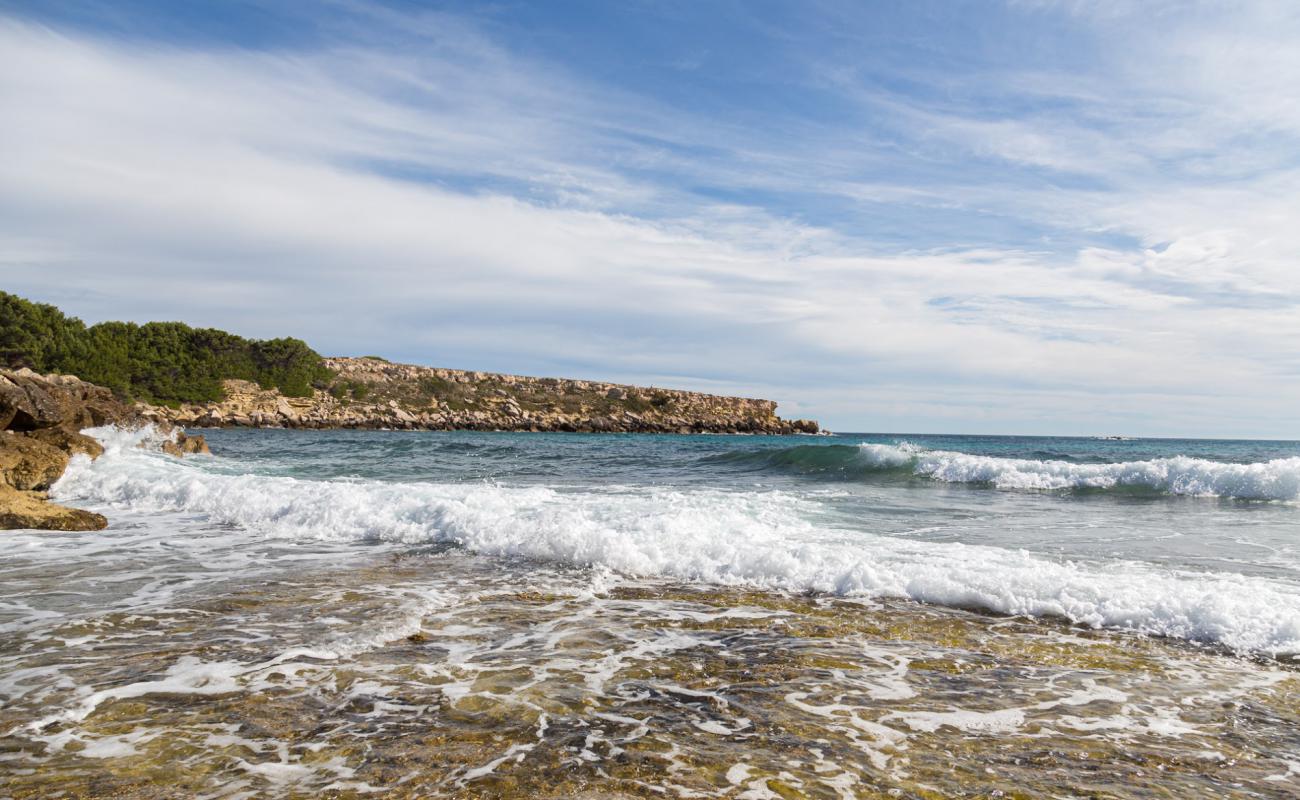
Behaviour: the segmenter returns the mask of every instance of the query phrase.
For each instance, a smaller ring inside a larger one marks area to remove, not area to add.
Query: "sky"
[[[708,2],[701,0],[477,3],[117,2],[0,3],[0,287],[86,319],[179,320],[256,337],[298,336],[326,355],[364,355],[445,367],[608,380],[773,398],[785,417],[815,417],[832,430],[923,432],[1300,438],[1300,3],[1082,0]]]

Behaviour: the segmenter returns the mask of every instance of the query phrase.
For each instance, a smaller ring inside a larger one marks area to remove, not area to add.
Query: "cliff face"
[[[143,405],[138,408],[147,418],[190,426],[225,426],[439,430],[482,430],[693,433],[818,433],[817,423],[809,420],[790,421],[779,418],[773,401],[566,379],[540,378],[394,364],[377,358],[330,358],[325,364],[337,373],[327,390],[317,390],[311,398],[292,398],[245,381],[225,381],[226,399],[217,403],[189,404],[176,408]]]

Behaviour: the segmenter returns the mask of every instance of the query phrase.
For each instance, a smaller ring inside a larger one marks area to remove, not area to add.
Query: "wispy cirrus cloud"
[[[1295,271],[1299,120],[1287,111],[1285,77],[1299,67],[1289,54],[1236,56],[1246,42],[1268,54],[1282,24],[1262,6],[1253,20],[1224,27],[1212,13],[1151,31],[1125,16],[1142,10],[1018,4],[1001,13],[1030,27],[1046,23],[1080,52],[1013,58],[963,50],[963,70],[862,54],[854,7],[827,7],[841,25],[767,26],[736,46],[768,47],[781,104],[729,73],[702,78],[699,92],[595,74],[562,51],[523,47],[500,19],[346,7],[313,39],[253,47],[112,33],[29,15],[0,22],[0,106],[15,123],[0,127],[0,272],[6,287],[92,318],[181,318],[258,335],[300,334],[326,352],[383,352],[397,358],[474,368],[596,376],[769,395],[840,428],[1300,435],[1290,408],[1300,386],[1300,274]],[[723,45],[694,52],[694,76],[729,56]],[[645,57],[680,76],[670,56]],[[710,104],[709,80],[730,105]]]

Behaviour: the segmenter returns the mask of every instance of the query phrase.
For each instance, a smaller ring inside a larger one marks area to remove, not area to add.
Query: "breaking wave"
[[[893,597],[1016,615],[1053,616],[1096,627],[1112,627],[1219,644],[1241,651],[1281,654],[1300,653],[1300,588],[1283,582],[1234,574],[1175,571],[1128,561],[1097,564],[1062,562],[1016,550],[951,543],[919,542],[814,524],[814,502],[780,491],[687,490],[637,487],[574,491],[461,484],[307,480],[216,471],[193,459],[183,462],[134,447],[145,434],[103,429],[94,432],[106,443],[106,454],[95,462],[76,456],[54,491],[59,500],[144,512],[185,512],[206,515],[212,522],[238,525],[269,537],[346,541],[449,542],[481,554],[515,556],[579,565],[600,565],[629,574],[699,582],[872,597]],[[1178,491],[1294,497],[1294,481],[1275,477],[1287,466],[1214,464],[1177,459],[1077,471],[1050,464],[916,451],[905,447],[866,445],[860,451],[864,461],[946,480],[982,480],[1002,485],[1050,488],[1139,479]]]
[[[906,444],[814,445],[726,454],[709,458],[710,462],[736,468],[848,479],[883,475],[912,476],[950,483],[982,484],[1002,489],[1100,491],[1284,501],[1300,501],[1300,458],[1285,458],[1253,463],[1227,463],[1183,456],[1114,463],[1084,463],[1063,459],[1017,459],[926,449]]]

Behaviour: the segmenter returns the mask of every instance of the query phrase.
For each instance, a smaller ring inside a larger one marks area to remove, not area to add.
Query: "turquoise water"
[[[157,434],[100,429],[107,452],[97,460],[75,459],[53,493],[58,500],[107,514],[109,530],[85,534],[9,533],[0,560],[0,794],[16,797],[572,796],[823,797],[932,796],[1288,797],[1300,792],[1300,443],[846,434],[830,437],[778,437],[255,430],[206,430],[215,456],[175,459],[139,445]]]
[[[1180,569],[1230,572],[1300,582],[1300,443],[1280,441],[959,436],[915,434],[842,434],[832,437],[770,437],[483,433],[256,431],[231,429],[207,432],[223,463],[212,468],[318,480],[359,480],[543,487],[569,491],[600,489],[714,489],[735,493],[784,493],[808,502],[803,512],[826,528],[931,542],[956,542],[1026,550],[1059,559],[1134,560]],[[884,452],[864,452],[863,445],[878,445]]]

